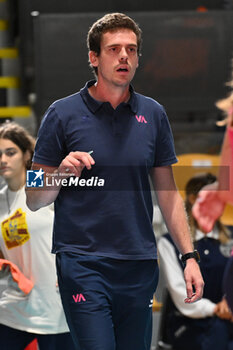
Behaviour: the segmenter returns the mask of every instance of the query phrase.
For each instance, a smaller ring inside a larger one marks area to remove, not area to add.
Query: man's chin
[[[126,79],[117,79],[114,81],[114,85],[117,87],[121,87],[124,88],[128,87],[131,81],[132,80]]]

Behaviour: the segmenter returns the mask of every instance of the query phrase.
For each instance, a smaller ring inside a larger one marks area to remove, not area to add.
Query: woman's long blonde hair
[[[232,76],[230,81],[225,84],[231,88],[231,92],[227,95],[227,97],[217,101],[216,103],[216,107],[222,111],[225,118],[225,119],[222,120],[217,122],[216,124],[219,126],[223,126],[227,125],[232,127],[233,125],[233,59],[232,62]]]

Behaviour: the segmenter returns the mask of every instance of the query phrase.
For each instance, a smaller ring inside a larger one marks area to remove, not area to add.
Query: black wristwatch
[[[191,258],[194,258],[199,264],[200,260],[200,256],[197,250],[192,251],[194,252],[190,252],[181,256],[181,260],[185,268],[186,264],[186,261]]]

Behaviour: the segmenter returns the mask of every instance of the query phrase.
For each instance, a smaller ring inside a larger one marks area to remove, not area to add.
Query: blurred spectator
[[[174,350],[212,350],[229,350],[233,349],[233,330],[232,315],[223,296],[222,289],[222,282],[224,270],[230,255],[232,244],[228,230],[217,220],[212,231],[207,234],[201,231],[196,220],[192,215],[192,207],[200,190],[205,186],[216,182],[216,177],[211,174],[198,174],[189,180],[186,186],[186,207],[195,248],[198,250],[201,258],[200,267],[205,283],[204,294],[202,299],[194,304],[185,304],[184,302],[186,291],[183,275],[183,267],[180,260],[178,252],[169,234],[164,235],[158,242],[161,272],[165,275],[166,285],[172,300],[172,305],[167,316],[167,335],[166,337]]]
[[[215,222],[223,213],[224,210],[227,203],[233,204],[233,92],[226,98],[221,100],[216,103],[217,107],[225,113],[226,118],[217,125],[227,125],[221,152],[221,158],[219,170],[218,181],[203,188],[198,195],[196,202],[193,207],[193,215],[204,232],[208,232],[212,230]],[[231,87],[233,87],[233,79],[230,83]]]
[[[34,338],[38,341],[40,350],[55,350],[74,349],[72,341],[65,318],[58,289],[54,255],[51,254],[51,246],[54,211],[52,207],[45,207],[35,213],[30,211],[26,205],[25,185],[26,179],[26,170],[30,169],[32,156],[34,148],[34,139],[27,133],[25,129],[15,123],[7,122],[0,125],[0,175],[5,179],[6,184],[0,191],[0,219],[1,223],[0,240],[0,269],[1,277],[6,279],[7,285],[0,296],[0,350],[23,350]]]

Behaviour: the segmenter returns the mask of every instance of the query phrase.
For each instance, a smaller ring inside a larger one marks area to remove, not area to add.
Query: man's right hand
[[[54,177],[52,176],[57,175],[62,178],[66,178],[71,176],[75,176],[80,177],[82,171],[85,166],[88,170],[96,163],[89,153],[76,151],[77,152],[71,152],[65,157],[61,163],[58,168],[53,166],[49,166],[37,163],[32,163],[32,170],[36,170],[43,169],[46,177]],[[40,188],[26,188],[27,204],[30,210],[35,211],[42,207],[49,205],[55,201],[60,190],[61,183],[54,182],[54,185],[50,186],[48,190],[44,190]]]
[[[68,177],[72,175],[75,176],[80,177],[81,173],[85,166],[89,171],[91,168],[93,164],[94,166],[95,162],[91,155],[87,152],[74,151],[76,152],[71,152],[65,157],[61,163],[58,168],[58,174],[60,175],[61,173],[62,177]]]

